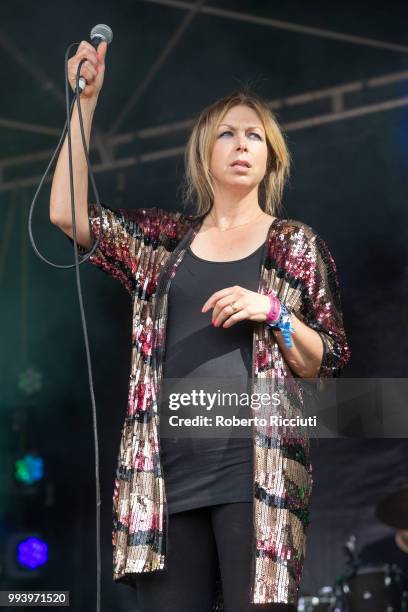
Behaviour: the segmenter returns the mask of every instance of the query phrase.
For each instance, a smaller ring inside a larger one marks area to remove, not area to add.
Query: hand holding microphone
[[[112,40],[112,32],[109,27],[102,24],[94,27],[91,33],[91,42],[82,41],[78,47],[76,54],[68,60],[68,80],[74,93],[76,93],[76,81],[79,64],[83,62],[80,69],[79,87],[81,91],[81,99],[84,98],[90,99],[97,98],[102,87],[104,79],[105,65],[105,59],[108,45]]]

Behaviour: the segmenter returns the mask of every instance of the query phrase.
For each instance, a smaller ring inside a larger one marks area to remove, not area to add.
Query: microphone
[[[91,43],[93,47],[97,50],[99,44],[104,41],[109,45],[113,39],[113,33],[111,29],[108,25],[102,24],[98,24],[91,29],[90,35]],[[81,93],[85,88],[87,83],[85,78],[81,76],[79,79],[79,89]]]

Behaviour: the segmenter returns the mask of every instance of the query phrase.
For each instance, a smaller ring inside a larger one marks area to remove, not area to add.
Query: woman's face
[[[261,120],[253,109],[243,105],[237,105],[227,112],[217,129],[216,138],[211,157],[210,168],[216,184],[224,188],[248,192],[257,186],[265,176],[267,166],[268,152],[264,130]],[[238,165],[236,161],[245,162],[246,165]]]

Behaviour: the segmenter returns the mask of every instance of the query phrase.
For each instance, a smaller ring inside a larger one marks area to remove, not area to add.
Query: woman
[[[159,208],[116,210],[102,205],[102,233],[99,246],[89,261],[119,280],[128,291],[133,303],[132,353],[127,415],[122,432],[114,494],[113,560],[114,580],[136,586],[141,612],[220,610],[228,612],[296,610],[305,553],[305,538],[312,481],[308,439],[304,431],[292,434],[255,425],[249,438],[223,446],[217,439],[190,445],[161,435],[167,412],[160,413],[164,379],[226,374],[248,379],[252,395],[275,389],[276,380],[291,381],[291,392],[279,386],[283,398],[282,413],[301,414],[302,394],[296,379],[338,375],[350,355],[343,327],[335,264],[323,240],[305,223],[276,217],[289,167],[289,156],[282,133],[266,104],[251,94],[238,92],[221,99],[203,111],[193,128],[186,150],[186,200],[195,203],[195,213],[170,212]],[[100,233],[98,206],[87,206],[86,168],[80,165],[79,131],[76,114],[72,116],[73,142],[77,148],[77,240],[85,250]],[[84,57],[101,69],[82,72],[89,83],[81,97],[87,138],[101,84],[106,48],[99,46],[99,57],[83,42],[70,68],[72,86],[78,62]],[[54,177],[50,219],[72,238],[68,202],[62,215],[59,195],[67,191],[63,148]],[[200,450],[206,457],[223,455],[215,464],[202,459]]]

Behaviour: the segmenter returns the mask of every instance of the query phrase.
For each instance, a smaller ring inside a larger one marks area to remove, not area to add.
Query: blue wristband
[[[287,347],[290,348],[293,346],[291,335],[296,332],[291,325],[292,319],[292,313],[288,310],[284,304],[282,304],[281,309],[280,316],[277,322],[273,323],[266,323],[272,329],[281,330],[284,341]]]

